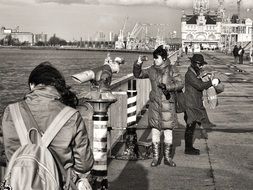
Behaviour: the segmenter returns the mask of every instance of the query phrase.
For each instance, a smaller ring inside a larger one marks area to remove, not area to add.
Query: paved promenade
[[[222,82],[225,84],[225,91],[219,95],[219,106],[215,109],[207,109],[210,120],[218,126],[207,130],[208,135],[208,139],[204,139],[200,132],[196,132],[196,137],[195,146],[200,149],[201,155],[197,156],[187,155],[184,154],[184,139],[183,141],[184,126],[183,115],[179,114],[180,129],[176,130],[175,135],[176,137],[175,142],[177,146],[176,153],[174,159],[178,167],[172,168],[162,164],[155,168],[150,167],[151,159],[135,161],[109,160],[108,170],[109,190],[253,190],[253,86],[253,66],[246,62],[242,65],[233,65],[233,57],[216,52],[204,52],[205,58],[211,68],[219,71]],[[150,129],[138,129],[138,136],[141,141],[151,142]],[[179,61],[181,71],[183,75],[186,71],[190,63],[188,58],[185,54]],[[147,114],[144,114],[138,124],[138,128],[147,128]],[[123,150],[122,149],[115,153],[116,154]]]

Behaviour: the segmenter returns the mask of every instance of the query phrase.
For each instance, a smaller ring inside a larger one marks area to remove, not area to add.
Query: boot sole
[[[200,153],[194,153],[184,152],[184,154],[193,155],[200,155]]]

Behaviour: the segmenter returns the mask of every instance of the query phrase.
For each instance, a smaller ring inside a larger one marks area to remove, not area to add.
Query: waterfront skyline
[[[179,37],[180,32],[182,9],[187,13],[192,13],[192,0],[0,0],[0,27],[13,28],[19,26],[21,31],[36,33],[46,33],[49,37],[54,34],[66,40],[75,40],[86,39],[89,37],[95,38],[96,33],[102,31],[107,35],[111,32],[118,34],[124,23],[127,17],[125,31],[125,35],[132,30],[136,22],[155,24],[165,24],[165,28],[167,32],[177,31]],[[253,18],[253,11],[246,12],[246,9],[253,9],[253,2],[245,1],[241,0],[241,12],[243,16],[247,15],[249,17]],[[225,0],[225,8],[232,13],[237,13],[236,0]],[[218,7],[218,0],[216,1],[210,1],[210,6],[211,10]],[[149,30],[154,30],[154,28]]]

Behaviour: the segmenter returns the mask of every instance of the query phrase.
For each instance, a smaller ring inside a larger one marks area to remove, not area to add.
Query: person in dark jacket
[[[239,64],[243,64],[243,59],[244,53],[245,51],[243,50],[245,49],[240,46],[239,47],[238,53],[239,57]]]
[[[200,150],[193,147],[193,137],[196,126],[198,125],[200,126],[202,122],[206,117],[206,110],[203,104],[203,91],[207,89],[212,86],[212,77],[210,77],[209,81],[205,82],[201,81],[200,75],[202,68],[207,62],[204,61],[204,59],[203,55],[199,54],[195,54],[189,59],[191,60],[191,64],[188,69],[188,70],[185,75],[185,88],[186,106],[185,119],[186,123],[185,138],[185,154],[198,155],[200,154]]]
[[[187,56],[188,52],[188,48],[189,47],[185,46],[185,53]]]
[[[239,54],[238,53],[239,49],[238,49],[237,45],[235,45],[233,51],[234,60],[234,64],[238,64]]]
[[[149,96],[150,104],[149,102],[148,117],[148,121],[149,125],[152,129],[152,137],[153,159],[151,166],[154,167],[160,165],[161,158],[159,158],[161,145],[160,139],[161,131],[164,130],[164,164],[174,167],[176,166],[172,159],[173,159],[175,148],[172,143],[172,129],[178,125],[177,116],[175,109],[175,92],[183,89],[183,82],[179,73],[176,69],[175,66],[170,64],[170,60],[168,58],[167,50],[161,45],[153,52],[154,62],[152,66],[142,70],[143,63],[140,57],[134,64],[133,69],[133,73],[136,78],[142,79],[149,78],[151,85],[152,89]]]
[[[59,71],[48,62],[43,62],[36,67],[31,73],[29,77],[28,83],[31,89],[24,99],[38,125],[40,131],[44,133],[48,127],[57,115],[64,107],[69,106],[75,108],[78,102],[76,96],[69,88],[66,84],[64,78]],[[87,180],[84,175],[91,170],[94,162],[93,154],[92,152],[90,143],[84,122],[79,112],[76,112],[61,129],[49,146],[57,155],[62,164],[66,170],[70,171],[72,179],[76,179],[77,186],[83,186],[82,190],[85,189],[91,189]],[[7,159],[9,160],[13,154],[21,145],[10,112],[9,106],[5,109],[2,122],[2,126],[5,151]],[[21,113],[24,119],[25,123],[29,123],[29,117],[27,115],[27,110],[22,103],[20,106]]]

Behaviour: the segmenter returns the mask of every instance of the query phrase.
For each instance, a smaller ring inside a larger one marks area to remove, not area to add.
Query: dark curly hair
[[[46,61],[41,63],[33,69],[33,70],[30,74],[28,81],[28,84],[34,84],[35,86],[39,84],[54,86],[57,90],[61,96],[60,101],[66,105],[70,106],[74,108],[78,105],[78,99],[74,92],[71,91],[69,86],[67,86],[65,80],[63,76],[50,62]]]

